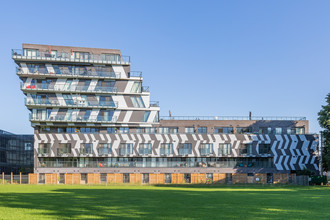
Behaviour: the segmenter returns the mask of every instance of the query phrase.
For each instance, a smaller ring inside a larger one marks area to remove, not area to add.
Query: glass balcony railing
[[[19,75],[39,75],[52,76],[61,77],[59,76],[68,77],[72,77],[91,78],[114,78],[118,79],[121,77],[119,73],[115,72],[97,71],[87,71],[89,70],[83,71],[77,71],[73,72],[68,69],[70,68],[62,69],[56,69],[55,72],[49,72],[45,69],[35,70],[30,70],[27,72],[23,72],[22,68],[18,67],[16,69],[16,73]]]
[[[70,53],[57,51],[57,53],[55,54],[50,54],[49,51],[37,51],[37,50],[33,53],[24,53],[24,50],[20,49],[12,49],[12,57],[15,59],[21,59],[32,60],[30,59],[39,60],[49,60],[58,61],[81,62],[95,63],[118,64],[130,64],[130,56],[125,56],[117,54],[111,54],[111,56],[109,56],[102,54],[98,54],[84,53],[84,55],[79,55],[74,52]]]
[[[61,103],[57,100],[45,99],[41,99],[25,98],[25,105],[34,106],[43,106],[70,107],[89,107],[108,108],[117,108],[118,106],[118,102],[108,101],[76,101],[71,99],[69,100],[64,100],[65,102],[65,104],[59,104]]]
[[[116,93],[118,92],[117,87],[106,87],[98,86],[93,89],[90,89],[89,86],[66,86],[68,85],[62,86],[57,86],[53,84],[32,83],[31,83],[21,83],[21,89],[24,90],[34,90],[53,91],[59,91],[78,92],[82,92],[101,93]]]
[[[128,77],[130,78],[131,77],[142,77],[142,72],[138,71],[132,71],[128,73]]]
[[[159,101],[150,101],[150,107],[159,107]]]
[[[149,90],[149,86],[142,86],[142,92],[151,92]]]
[[[59,115],[46,117],[45,115],[38,115],[32,114],[30,113],[29,117],[31,121],[44,121],[63,122],[97,122],[112,123],[116,123],[117,121],[117,117],[97,116],[97,118],[95,119],[91,119],[90,116],[86,116],[68,115]]]

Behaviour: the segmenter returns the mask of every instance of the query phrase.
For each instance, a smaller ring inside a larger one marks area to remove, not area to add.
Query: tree
[[[329,171],[330,169],[330,93],[329,93],[326,98],[326,102],[327,104],[323,106],[322,107],[321,111],[318,114],[318,120],[321,127],[325,129],[321,133],[323,140],[324,147],[322,153],[322,164],[323,168],[325,171]]]

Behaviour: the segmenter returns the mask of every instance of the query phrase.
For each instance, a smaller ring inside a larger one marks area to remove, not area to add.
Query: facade
[[[13,172],[13,174],[24,173],[22,174],[33,172],[33,143],[34,135],[20,135],[14,134],[1,130],[0,131],[0,171],[7,174]]]
[[[13,58],[17,65],[17,74],[22,81],[21,88],[26,96],[25,103],[30,112],[30,120],[34,130],[34,172],[41,174],[79,174],[82,180],[88,174],[99,174],[103,176],[119,175],[123,182],[128,182],[137,174],[142,182],[150,182],[156,175],[159,183],[183,182],[197,182],[209,180],[224,182],[275,182],[283,177],[287,183],[295,171],[306,169],[318,172],[318,136],[308,134],[308,121],[302,117],[159,117],[159,102],[151,102],[149,88],[142,85],[143,81],[142,73],[131,71],[130,58],[121,55],[120,50],[23,44],[23,50],[13,50]],[[181,181],[172,181],[180,177]]]

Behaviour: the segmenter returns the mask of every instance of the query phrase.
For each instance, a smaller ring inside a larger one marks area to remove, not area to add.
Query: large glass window
[[[182,155],[180,156],[185,155],[192,154],[192,144],[190,143],[183,143],[185,144],[180,144],[178,150],[179,155]]]
[[[279,135],[282,134],[282,128],[278,127],[276,128],[275,129],[275,134]]]
[[[142,176],[142,183],[149,183],[149,174],[147,173],[143,173]]]
[[[252,132],[252,127],[236,127],[236,134],[253,133]]]
[[[147,122],[150,115],[150,111],[145,111],[144,115],[142,119],[142,122]]]
[[[241,144],[240,147],[239,151],[241,155],[252,154],[253,152],[253,147],[252,143],[248,143],[250,144]]]
[[[207,127],[198,127],[198,129],[197,129],[199,134],[206,134],[207,132]]]
[[[194,132],[194,127],[185,127],[185,133],[188,134],[193,134]]]
[[[62,156],[60,155],[66,154],[70,154],[71,152],[71,144],[69,143],[61,143],[57,149],[57,155]]]
[[[111,143],[99,143],[98,146],[98,154],[101,155],[105,155],[110,154],[112,153],[111,148]]]
[[[271,145],[269,144],[259,144],[259,154],[270,154],[271,150]]]
[[[141,93],[142,83],[138,81],[136,81],[135,83],[134,81],[131,91],[131,93]]]
[[[205,143],[201,144],[200,148],[200,152],[201,156],[205,156],[209,155],[213,153],[213,144],[208,143]]]
[[[143,143],[139,145],[139,155],[151,155],[152,153],[152,144],[150,143]]]
[[[118,133],[123,134],[128,134],[129,132],[129,127],[120,127],[118,131]]]
[[[128,173],[124,173],[123,176],[123,183],[129,183],[130,181],[130,174]]]
[[[43,143],[39,144],[38,150],[38,154],[48,154],[50,153],[51,145],[51,144],[50,144]]]
[[[220,144],[219,145],[218,156],[223,156],[232,154],[231,153],[231,143],[222,143]]]
[[[141,97],[142,96],[131,96],[131,99],[134,107],[137,108],[145,108],[144,102],[143,101]]]
[[[172,183],[172,174],[170,173],[165,173],[165,183]]]
[[[301,127],[302,128],[296,128],[296,134],[305,134],[305,128]]]
[[[176,127],[159,127],[159,132],[163,134],[174,134],[178,133],[178,128]]]
[[[233,132],[233,127],[215,127],[214,129],[214,133],[217,134],[232,134]]]
[[[80,154],[92,154],[93,152],[93,144],[91,143],[82,143],[80,146]]]
[[[262,134],[271,134],[272,130],[272,128],[270,127],[260,127],[259,129],[259,133]]]
[[[120,155],[123,156],[133,154],[133,144],[131,143],[127,143],[123,144],[120,144],[120,149],[119,147],[120,151]]]
[[[172,155],[173,153],[173,144],[171,143],[162,143],[160,147],[160,155]]]

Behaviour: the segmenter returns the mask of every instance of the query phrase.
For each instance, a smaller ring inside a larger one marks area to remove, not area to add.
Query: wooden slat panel
[[[29,184],[37,184],[38,182],[38,174],[30,173],[29,175],[28,173],[29,180]]]
[[[157,174],[149,174],[149,184],[157,184]]]

